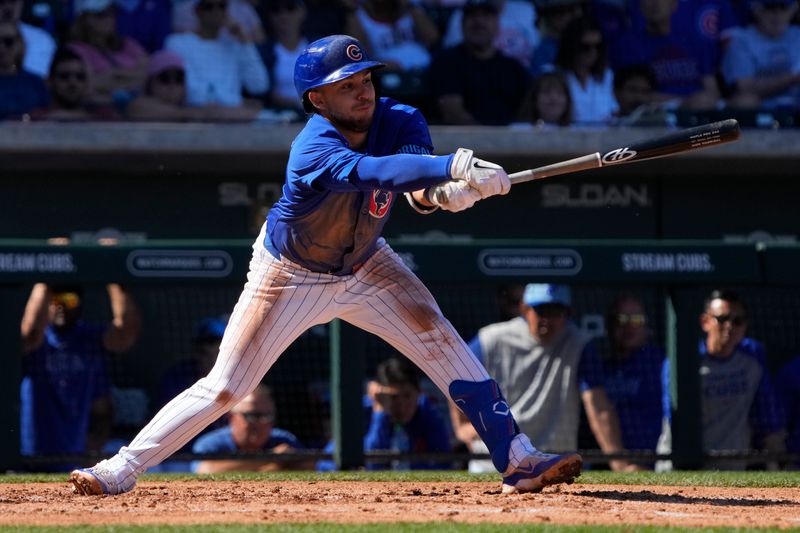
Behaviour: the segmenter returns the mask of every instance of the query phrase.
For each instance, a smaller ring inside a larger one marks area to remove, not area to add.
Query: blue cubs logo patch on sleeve
[[[393,193],[389,191],[379,190],[374,190],[371,197],[369,211],[370,215],[376,218],[383,218],[387,213],[391,204]]]

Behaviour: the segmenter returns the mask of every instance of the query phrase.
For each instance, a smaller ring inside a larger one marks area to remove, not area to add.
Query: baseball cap
[[[571,306],[571,290],[567,285],[539,283],[532,283],[525,286],[523,297],[523,301],[527,306],[535,307],[540,305],[553,303],[563,305],[567,307]]]
[[[173,69],[181,70],[185,70],[183,58],[179,55],[169,50],[159,50],[151,56],[148,67],[148,77],[156,76],[162,72]]]
[[[194,339],[220,338],[223,336],[227,325],[227,321],[217,317],[210,317],[201,320],[194,326]]]
[[[114,0],[76,0],[75,5],[75,10],[76,14],[87,12],[96,13],[102,12],[114,4]]]
[[[463,14],[465,15],[473,13],[482,10],[491,12],[497,14],[499,11],[498,7],[494,0],[467,0],[463,5]]]

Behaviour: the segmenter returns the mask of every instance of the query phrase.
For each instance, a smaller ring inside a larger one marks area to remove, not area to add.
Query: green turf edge
[[[682,471],[662,473],[648,472],[622,473],[603,471],[586,471],[577,479],[576,484],[610,484],[719,487],[749,487],[760,488],[783,487],[787,488],[800,487],[800,471],[767,472],[757,471],[734,472],[704,471]],[[323,481],[407,482],[447,482],[500,481],[499,476],[494,474],[470,474],[464,471],[418,471],[396,472],[392,471],[372,472],[360,471],[325,473],[299,471],[294,472],[260,473],[234,473],[210,475],[178,474],[146,474],[139,479],[143,481],[199,480],[231,480],[235,481],[254,480],[269,482],[292,481],[318,482]],[[0,483],[66,482],[67,474],[20,474],[0,474]]]
[[[227,533],[250,533],[258,531],[266,531],[270,533],[313,533],[317,532],[332,533],[346,532],[365,533],[427,533],[433,531],[447,533],[496,533],[525,532],[564,533],[700,533],[731,533],[780,531],[776,529],[762,528],[698,528],[664,527],[637,525],[602,526],[527,524],[473,524],[437,522],[413,523],[400,522],[396,523],[352,524],[319,523],[315,524],[213,524],[170,526],[165,525],[83,526],[79,530],[94,533],[193,533],[197,531]],[[30,526],[26,527],[0,528],[0,531],[11,531],[29,533],[48,533],[65,530],[64,526]],[[800,531],[796,529],[783,529],[782,532],[793,531]]]

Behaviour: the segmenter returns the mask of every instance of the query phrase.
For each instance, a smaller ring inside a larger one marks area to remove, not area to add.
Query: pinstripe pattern
[[[250,393],[289,344],[310,327],[339,317],[382,338],[418,365],[446,395],[452,380],[482,381],[490,378],[450,323],[444,317],[429,291],[381,238],[377,252],[352,276],[336,276],[309,271],[285,259],[276,259],[263,249],[263,232],[256,241],[246,284],[233,312],[221,343],[219,357],[210,373],[163,407],[127,447],[123,447],[110,463],[122,466],[117,474],[124,483],[167,458]]]
[[[410,359],[428,376],[447,397],[449,385],[453,380],[482,381],[490,378],[450,323],[442,314],[432,295],[416,276],[411,272],[396,253],[381,239],[378,250],[348,282],[346,292],[336,298],[341,307],[339,317],[366,331],[376,334]]]

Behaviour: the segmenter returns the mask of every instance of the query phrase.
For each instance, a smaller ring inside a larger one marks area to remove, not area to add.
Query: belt
[[[264,246],[267,251],[276,259],[281,260],[282,256],[278,249],[274,247],[270,239],[264,238]],[[349,273],[329,271],[324,273],[329,275],[342,276],[350,275],[354,274],[364,266],[364,262],[354,264]],[[298,265],[304,268],[308,268],[302,265]]]

